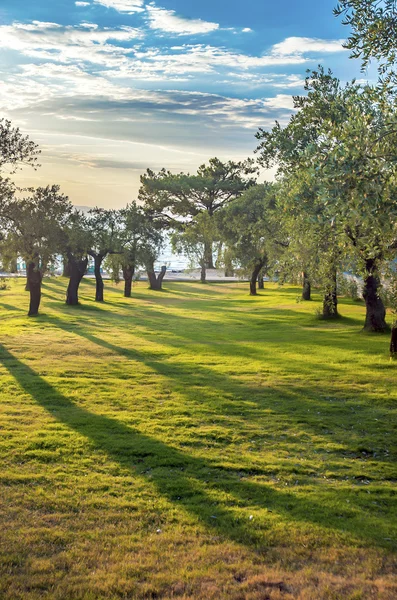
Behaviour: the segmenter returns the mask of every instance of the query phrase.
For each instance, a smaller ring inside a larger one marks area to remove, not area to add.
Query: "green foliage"
[[[219,228],[226,246],[229,258],[233,257],[233,266],[246,274],[251,272],[260,262],[265,270],[269,269],[283,243],[283,233],[281,229],[280,218],[276,201],[276,189],[274,185],[268,183],[253,186],[219,213]]]
[[[24,165],[28,165],[34,168],[38,168],[37,158],[40,153],[37,145],[30,140],[28,136],[23,136],[18,127],[13,127],[11,121],[3,118],[0,121],[0,242],[4,235],[4,231],[9,224],[10,210],[10,204],[13,202],[15,194],[18,188],[8,175],[14,173]]]
[[[397,6],[395,0],[341,0],[333,12],[337,16],[343,16],[343,24],[351,27],[351,32],[345,47],[352,50],[351,58],[361,58],[363,69],[366,69],[372,59],[379,61],[379,69],[381,76],[385,76],[387,82],[397,83],[396,72],[397,48]]]
[[[115,253],[119,251],[121,246],[120,239],[120,233],[121,227],[119,211],[100,208],[96,207],[88,211],[87,218],[87,230],[90,236],[90,248],[88,253],[92,256],[99,255],[103,257],[110,253]]]
[[[7,165],[13,174],[21,165],[28,165],[36,168],[39,166],[37,162],[40,151],[35,143],[30,140],[28,136],[23,136],[18,127],[13,127],[11,121],[4,118],[0,120],[0,172]]]
[[[89,228],[86,216],[80,211],[74,209],[72,213],[68,215],[68,218],[63,228],[63,243],[58,250],[69,258],[72,257],[77,260],[82,260],[87,256],[92,244],[92,233]]]
[[[343,274],[340,274],[338,278],[337,286],[339,294],[346,297],[356,301],[362,300],[362,296],[360,294],[359,286],[355,277]]]
[[[179,230],[173,233],[171,237],[172,246],[174,251],[186,255],[190,260],[191,268],[195,268],[198,266],[205,269],[208,261],[208,257],[207,252],[208,248],[213,246],[214,242],[220,237],[215,219],[210,216],[208,212],[202,212],[193,217],[190,222],[186,224]]]
[[[395,160],[395,145],[397,141],[397,126],[394,133],[389,126],[397,121],[396,107],[386,92],[381,93],[368,86],[362,87],[353,82],[343,87],[337,79],[321,68],[308,76],[305,87],[308,96],[294,98],[298,111],[283,130],[278,123],[269,133],[259,129],[257,137],[261,142],[257,149],[261,163],[266,166],[278,163],[279,177],[285,181],[285,187],[300,187],[300,192],[296,196],[300,207],[311,213],[313,224],[322,228],[333,227],[337,242],[331,244],[361,262],[362,270],[366,260],[384,260],[390,256],[397,238],[396,233],[397,214],[396,191],[397,164]],[[302,194],[302,190],[315,190],[315,194]]]
[[[164,169],[157,174],[149,169],[141,178],[141,186],[138,199],[143,202],[147,208],[164,219],[164,222],[177,227],[181,220],[189,219],[204,211],[211,216],[219,209],[238,196],[246,189],[255,183],[255,179],[251,176],[258,171],[251,159],[241,162],[222,162],[216,158],[212,158],[207,165],[200,165],[196,175],[180,173],[175,175]]]
[[[59,186],[54,185],[36,189],[32,195],[13,202],[9,212],[10,225],[6,243],[7,250],[12,256],[21,255],[25,261],[34,263],[36,267],[44,272],[51,261],[64,245],[64,230],[72,213],[72,206],[67,197],[60,192]]]

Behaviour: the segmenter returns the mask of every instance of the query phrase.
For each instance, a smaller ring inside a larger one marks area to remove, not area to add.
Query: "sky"
[[[41,147],[41,168],[36,171],[25,168],[18,176],[18,183],[36,186],[57,183],[75,205],[120,208],[137,197],[140,176],[148,167],[156,171],[164,167],[174,172],[192,172],[214,155],[223,160],[242,160],[252,155],[256,145],[255,134],[259,127],[271,128],[276,120],[286,125],[291,114],[292,96],[302,94],[306,70],[321,64],[330,69],[343,81],[363,77],[358,64],[341,45],[349,32],[332,13],[336,0],[158,0],[154,2],[143,0],[0,0],[0,117],[8,118]],[[272,179],[272,172],[267,172],[261,178]]]

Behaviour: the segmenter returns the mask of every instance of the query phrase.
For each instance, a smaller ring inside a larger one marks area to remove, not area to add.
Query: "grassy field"
[[[342,320],[330,324],[314,318],[317,302],[297,303],[298,289],[270,286],[256,298],[248,297],[246,285],[168,283],[164,292],[150,292],[144,283],[137,284],[131,300],[123,298],[121,287],[107,286],[105,304],[94,304],[94,283],[86,280],[81,289],[81,306],[74,308],[64,305],[65,279],[46,280],[40,318],[26,318],[28,299],[21,282],[12,282],[11,289],[0,293],[0,495],[0,599],[131,599],[324,600],[397,599],[396,524],[396,445],[397,363],[388,361],[388,337],[362,334],[364,306],[347,300],[341,304]]]

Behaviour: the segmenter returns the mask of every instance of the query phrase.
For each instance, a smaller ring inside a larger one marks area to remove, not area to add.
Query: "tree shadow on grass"
[[[107,336],[115,321],[120,321],[119,326],[125,328],[127,323],[124,315],[115,315],[103,307],[92,304],[75,307],[60,307],[54,303],[59,310],[68,317],[67,321],[53,315],[42,314],[39,318],[40,323],[47,323],[68,333],[75,334],[129,360],[141,362],[153,371],[173,382],[173,387],[197,405],[204,402],[215,413],[230,416],[244,413],[244,418],[249,417],[254,422],[258,417],[261,410],[279,411],[291,422],[303,424],[318,437],[339,420],[349,423],[356,414],[368,422],[378,419],[377,424],[385,421],[385,413],[374,405],[361,393],[354,391],[354,397],[346,397],[346,389],[338,389],[335,378],[338,373],[338,365],[319,364],[297,354],[295,345],[286,344],[284,352],[280,356],[271,349],[275,342],[280,345],[283,335],[289,336],[290,328],[283,323],[278,323],[278,338],[270,342],[266,339],[266,348],[259,351],[248,346],[220,339],[221,331],[214,331],[212,322],[206,329],[216,341],[210,344],[211,355],[220,360],[224,357],[240,357],[246,361],[262,359],[264,375],[258,374],[251,384],[239,381],[238,375],[223,374],[199,364],[196,359],[202,347],[205,352],[208,342],[201,332],[198,340],[194,335],[194,326],[203,327],[203,321],[162,313],[152,309],[143,311],[139,309],[134,316],[134,324],[140,328],[134,331],[134,340],[155,341],[172,349],[171,355],[182,348],[193,357],[191,362],[167,361],[168,355],[166,348],[140,352],[136,349],[117,345],[92,332],[92,313],[101,313],[101,333]],[[306,384],[304,378],[305,372],[313,379],[313,368],[320,368],[321,378],[328,374],[334,382],[332,388],[319,390]],[[288,368],[288,379],[276,388],[258,384],[258,378],[267,377],[267,363],[270,368],[269,374],[277,379],[278,369],[281,374]],[[352,430],[349,435],[349,445],[345,448],[346,452],[357,452],[357,448],[363,445],[363,435]],[[329,332],[319,331],[320,340],[312,339],[313,356],[316,356],[315,345],[334,346],[329,340]],[[295,353],[286,365],[286,353],[290,349]],[[336,402],[330,404],[326,397],[337,395]],[[342,445],[346,445],[346,432],[341,430]],[[335,348],[345,347],[345,342],[341,345],[336,336]],[[174,321],[179,325],[177,334],[172,325]],[[327,332],[327,343],[320,338]],[[332,441],[339,443],[337,434]],[[243,362],[239,372],[244,372]],[[321,410],[321,418],[315,415]],[[234,423],[238,428],[243,423]],[[211,382],[211,393],[207,389]],[[180,324],[186,320],[186,327]],[[284,400],[280,405],[280,395]],[[149,322],[151,329],[146,331]],[[272,406],[273,400],[278,407]],[[164,323],[160,328],[157,323]]]
[[[151,477],[147,482],[154,484],[160,494],[192,515],[210,530],[215,530],[224,537],[254,550],[265,552],[269,543],[266,532],[274,522],[274,518],[264,519],[262,523],[251,523],[247,516],[236,513],[235,508],[243,509],[264,508],[276,513],[286,526],[299,523],[322,528],[328,531],[350,533],[356,541],[383,547],[390,548],[390,542],[383,539],[390,536],[389,523],[384,519],[362,513],[358,509],[346,508],[341,491],[340,506],[334,506],[336,498],[332,498],[329,506],[324,502],[317,502],[306,496],[276,490],[268,485],[244,481],[239,471],[221,467],[212,461],[190,456],[156,439],[143,434],[113,418],[93,413],[77,405],[51,385],[4,347],[0,344],[0,361],[21,387],[28,394],[54,418],[85,437],[98,449],[106,452],[109,458],[138,476],[145,477],[149,468]],[[314,533],[321,537],[321,529]],[[225,500],[218,500],[220,493]]]

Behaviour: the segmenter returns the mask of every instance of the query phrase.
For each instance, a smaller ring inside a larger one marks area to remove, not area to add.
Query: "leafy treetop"
[[[219,209],[238,196],[245,190],[255,183],[254,174],[258,171],[252,159],[240,162],[229,161],[224,163],[217,158],[211,158],[208,165],[203,164],[199,168],[196,175],[184,174],[185,173],[174,174],[163,169],[157,174],[149,169],[141,178],[142,185],[139,194],[139,200],[143,202],[147,208],[159,215],[170,225],[178,225],[178,218],[189,219],[197,215],[201,212],[206,212],[211,216]]]
[[[397,54],[397,0],[340,0],[334,11],[335,16],[343,16],[343,24],[351,27],[352,32],[346,43],[346,47],[352,51],[351,58],[361,58],[363,69],[367,67],[372,58],[379,60],[379,71],[382,76],[386,76],[386,81],[397,83],[397,78],[395,70]]]

